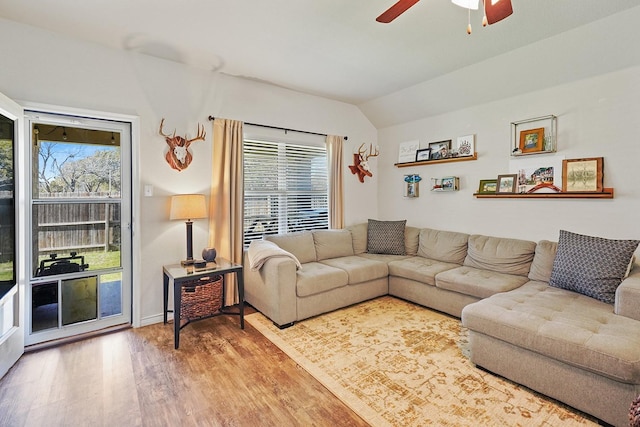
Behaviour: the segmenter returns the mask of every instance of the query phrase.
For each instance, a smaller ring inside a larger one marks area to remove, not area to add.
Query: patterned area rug
[[[260,313],[253,313],[245,319],[372,426],[420,426],[424,425],[453,426],[559,426],[597,425],[583,415],[557,402],[475,367],[465,354],[467,345],[466,333],[459,320],[392,297],[386,296],[297,323],[292,327],[280,330]]]

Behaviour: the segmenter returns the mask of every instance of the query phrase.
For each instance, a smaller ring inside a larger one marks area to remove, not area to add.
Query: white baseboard
[[[140,327],[146,326],[158,323],[162,323],[164,321],[163,314],[157,314],[151,316],[143,317],[141,320]],[[169,312],[168,316],[168,320],[172,320],[173,318],[173,314]]]

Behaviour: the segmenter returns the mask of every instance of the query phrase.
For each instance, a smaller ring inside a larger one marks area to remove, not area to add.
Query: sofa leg
[[[280,325],[275,322],[272,323],[277,327],[282,330],[283,329],[289,328],[289,327],[293,326],[295,322],[291,322],[283,325]]]

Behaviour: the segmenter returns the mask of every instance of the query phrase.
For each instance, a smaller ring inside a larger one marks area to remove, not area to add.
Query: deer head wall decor
[[[368,163],[368,159],[371,157],[375,157],[379,155],[379,150],[377,146],[374,153],[372,143],[367,154],[367,149],[363,149],[365,144],[363,142],[358,149],[358,153],[353,153],[354,159],[354,164],[349,166],[352,173],[357,175],[360,182],[364,183],[365,176],[371,177],[373,176]]]
[[[176,136],[176,131],[174,130],[173,135],[163,133],[164,117],[160,124],[159,133],[164,137],[169,149],[165,156],[166,160],[171,167],[176,170],[181,171],[187,168],[191,162],[193,157],[189,149],[191,143],[198,140],[204,140],[206,135],[203,124],[202,129],[198,123],[197,136],[192,139],[187,139],[180,136]]]

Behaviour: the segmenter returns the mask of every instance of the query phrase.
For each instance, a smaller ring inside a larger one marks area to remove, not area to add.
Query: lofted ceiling
[[[514,14],[502,22],[482,28],[480,11],[471,11],[472,35],[466,35],[467,10],[454,5],[448,0],[422,0],[390,24],[377,23],[374,19],[397,0],[115,0],[0,0],[0,17],[115,48],[135,51],[230,75],[261,81],[302,92],[360,105],[485,60],[638,6],[638,0],[512,0]]]

